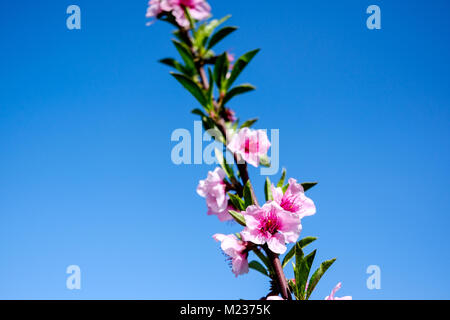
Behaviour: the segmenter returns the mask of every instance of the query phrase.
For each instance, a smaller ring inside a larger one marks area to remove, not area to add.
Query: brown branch
[[[275,273],[277,283],[281,294],[284,299],[292,300],[292,297],[289,291],[287,282],[279,256],[270,250],[266,244],[263,247],[267,255]],[[207,78],[206,73],[203,67],[204,63],[198,55],[194,48],[192,40],[187,29],[180,28],[180,32],[188,39],[191,52],[193,56],[197,71],[200,76],[202,86],[204,90],[209,90],[209,84]],[[234,159],[238,169],[243,184],[239,185],[237,180],[233,181],[231,187],[235,189],[241,197],[242,195],[243,186],[250,180],[248,172],[247,164],[240,156],[233,153]],[[228,134],[224,119],[220,117],[221,100],[220,97],[218,102],[213,99],[217,118],[213,119],[219,129],[225,138],[225,142],[228,141]],[[259,205],[253,186],[250,183],[250,191],[255,204]]]
[[[278,288],[283,299],[290,300],[292,300],[292,297],[290,293],[288,288],[288,284],[279,258],[279,255],[271,251],[267,246],[268,245],[264,245],[263,247],[274,269],[277,283],[278,284]]]

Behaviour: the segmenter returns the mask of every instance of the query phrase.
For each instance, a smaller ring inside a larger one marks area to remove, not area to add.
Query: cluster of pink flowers
[[[150,0],[148,6],[146,17],[149,18],[155,18],[159,15],[163,13],[171,13],[174,17],[179,26],[187,28],[189,25],[189,21],[185,14],[184,8],[190,9],[188,10],[192,18],[196,20],[202,20],[206,19],[210,16],[211,8],[208,3],[204,0]]]

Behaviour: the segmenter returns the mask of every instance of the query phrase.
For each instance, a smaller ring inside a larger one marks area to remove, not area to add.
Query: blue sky
[[[170,27],[162,22],[145,28],[146,1],[78,1],[1,2],[0,7],[0,88],[0,299],[256,299],[267,293],[268,283],[256,272],[235,279],[211,234],[233,232],[240,229],[207,216],[204,200],[195,194],[196,185],[214,166],[200,165],[174,165],[170,159],[172,130],[179,128],[193,129],[195,101],[168,75],[168,69],[155,61],[176,54],[170,42]],[[318,248],[316,262],[335,257],[339,258],[317,287],[312,298],[323,299],[339,280],[344,284],[338,295],[351,295],[356,299],[449,299],[450,280],[446,269],[450,261],[448,233],[450,204],[449,189],[450,75],[450,26],[448,1],[284,1],[276,4],[272,1],[210,1],[216,16],[233,15],[229,23],[241,27],[220,46],[238,55],[255,48],[263,48],[239,80],[255,84],[259,90],[229,103],[242,119],[259,117],[258,128],[280,129],[280,162],[288,171],[288,175],[302,181],[318,180],[320,184],[308,193],[318,207],[316,216],[304,218],[302,236],[319,236],[311,248]],[[74,3],[81,7],[82,30],[70,31],[66,28],[66,7]],[[79,264],[82,274],[82,290],[66,290],[66,266]],[[367,30],[365,9],[373,3],[381,7],[382,30]],[[381,290],[366,289],[366,267],[377,264],[381,269]],[[263,195],[263,178],[254,168],[250,171],[261,200]]]

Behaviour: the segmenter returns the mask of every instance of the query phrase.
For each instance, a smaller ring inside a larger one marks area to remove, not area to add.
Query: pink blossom
[[[234,134],[228,146],[231,152],[235,153],[239,155],[247,162],[252,165],[256,167],[259,165],[261,156],[266,155],[271,145],[264,130],[253,130],[246,127],[241,129],[240,129],[238,133]]]
[[[248,258],[248,253],[246,250],[246,242],[238,239],[234,234],[228,235],[220,234],[216,234],[212,237],[217,241],[221,241],[221,247],[225,254],[228,255],[231,260],[233,274],[234,273],[236,276],[248,273],[249,270],[247,256]]]
[[[289,186],[284,194],[280,187],[275,188],[272,183],[271,189],[274,201],[278,203],[284,210],[291,212],[297,215],[300,219],[306,216],[310,216],[316,214],[316,209],[313,201],[305,195],[304,190],[301,184],[297,183],[296,179],[290,178],[289,181]]]
[[[272,295],[270,296],[269,296],[265,299],[268,300],[285,300],[279,296]]]
[[[197,193],[201,196],[206,198],[206,202],[208,210],[207,215],[217,215],[220,221],[225,221],[234,219],[228,212],[229,207],[228,202],[228,196],[226,193],[226,186],[224,182],[225,174],[224,170],[218,166],[214,171],[209,171],[206,179],[199,182],[197,189]]]
[[[210,15],[211,8],[208,3],[204,0],[150,0],[149,5],[146,16],[147,18],[151,18],[156,17],[163,12],[170,13],[174,16],[177,23],[181,26],[187,28],[190,26],[189,22],[185,14],[184,9],[185,7],[189,9],[189,12],[192,18],[196,20],[202,20],[207,19]]]
[[[210,15],[211,8],[208,3],[204,0],[169,0],[169,1],[173,7],[172,13],[176,20],[179,25],[186,28],[189,27],[189,22],[185,14],[183,7],[189,8],[189,12],[192,18],[196,20],[202,20],[207,19]]]
[[[170,12],[173,8],[171,4],[170,5],[169,0],[150,0],[148,4],[146,15],[147,18],[157,18],[159,14],[163,13],[164,12]],[[154,21],[150,21],[152,22],[147,23],[147,25],[151,25]]]
[[[352,296],[336,297],[335,298],[335,294],[341,287],[341,282],[339,282],[336,286],[331,292],[329,296],[325,297],[325,300],[352,300]]]
[[[265,204],[261,208],[255,205],[249,206],[243,214],[246,224],[246,228],[241,232],[243,240],[252,242],[256,244],[262,245],[266,243],[271,251],[280,254],[284,253],[286,251],[286,247],[285,243],[295,242],[298,238],[302,228],[300,220],[294,213],[283,210],[276,202],[272,201]]]

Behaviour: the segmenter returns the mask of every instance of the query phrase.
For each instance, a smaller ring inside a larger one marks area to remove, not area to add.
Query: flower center
[[[245,153],[247,154],[251,152],[254,153],[254,152],[258,152],[259,148],[259,144],[257,140],[255,141],[247,137],[245,138],[244,149]]]
[[[277,233],[280,227],[280,222],[277,215],[275,210],[273,209],[264,215],[260,221],[259,226],[260,231],[264,233],[269,233],[273,235],[273,234]]]
[[[180,4],[191,9],[195,8],[195,1],[193,0],[180,0]]]
[[[297,212],[300,208],[300,207],[297,202],[297,198],[298,197],[290,195],[292,196],[284,196],[281,201],[280,206],[287,211],[292,212]]]

